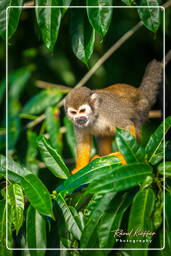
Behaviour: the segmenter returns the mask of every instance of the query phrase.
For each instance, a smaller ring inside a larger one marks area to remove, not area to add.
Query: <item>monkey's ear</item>
[[[92,93],[90,97],[91,103],[94,107],[98,107],[101,101],[101,100],[97,93],[93,93],[93,95]]]

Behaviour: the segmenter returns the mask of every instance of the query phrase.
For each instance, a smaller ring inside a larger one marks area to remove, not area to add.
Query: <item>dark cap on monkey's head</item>
[[[64,106],[65,104],[65,108],[69,107],[68,106],[68,105],[73,108],[76,109],[77,109],[82,105],[86,104],[89,100],[89,96],[90,97],[92,93],[91,89],[90,89],[86,87],[82,87],[80,88],[76,88],[74,89],[66,96]]]

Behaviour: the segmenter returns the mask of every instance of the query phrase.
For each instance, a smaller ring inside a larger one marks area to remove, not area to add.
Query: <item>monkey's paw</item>
[[[90,162],[97,158],[100,158],[102,156],[95,154],[97,155],[95,155],[90,158]]]
[[[122,164],[124,165],[128,164],[127,163],[124,157],[121,152],[115,152],[108,155],[109,156],[113,156],[118,157]]]
[[[74,168],[71,172],[72,176],[73,175],[79,171],[80,171],[81,168]]]

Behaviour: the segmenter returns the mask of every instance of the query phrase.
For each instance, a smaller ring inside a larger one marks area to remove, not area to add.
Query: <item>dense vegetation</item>
[[[70,121],[65,117],[61,101],[68,91],[77,84],[82,77],[115,42],[123,35],[134,27],[138,26],[134,36],[125,42],[123,46],[106,61],[93,75],[88,86],[92,88],[102,88],[110,84],[118,82],[125,82],[138,86],[147,63],[153,58],[162,59],[163,49],[163,11],[159,8],[116,9],[108,8],[84,8],[80,9],[68,8],[52,9],[42,8],[22,10],[10,7],[8,15],[8,101],[7,108],[8,124],[5,124],[5,75],[1,73],[0,94],[0,100],[2,115],[0,134],[0,190],[0,255],[88,255],[92,253],[96,255],[168,255],[171,250],[171,213],[169,207],[171,203],[171,145],[169,135],[171,124],[170,102],[168,101],[171,81],[168,64],[166,71],[166,119],[158,118],[149,120],[143,127],[141,142],[137,140],[124,130],[117,129],[113,146],[113,151],[120,151],[124,156],[128,164],[123,166],[117,157],[103,157],[92,161],[88,165],[72,177],[70,173],[74,165],[75,153],[75,140],[73,127]],[[166,2],[154,0],[126,1],[118,2],[98,0],[92,1],[82,1],[81,5],[128,5],[157,6]],[[5,11],[7,6],[23,5],[28,1],[18,0],[6,0],[0,3],[0,35],[4,40],[6,31],[5,22]],[[36,0],[34,5],[45,6],[56,6],[79,5],[79,1],[69,0]],[[171,8],[166,5],[166,50],[169,50],[169,41],[171,37]],[[145,236],[131,233],[118,238],[115,232],[118,228],[126,232],[136,231],[141,232],[149,231],[156,233]],[[162,248],[164,244],[164,234],[166,246],[163,251],[143,250],[123,250],[127,248]],[[0,40],[0,59],[2,68],[4,63],[5,51],[4,41]],[[20,248],[24,251],[12,251],[6,248],[6,215],[8,224],[7,228],[8,238],[7,244],[9,248]],[[153,108],[162,110],[162,92]],[[72,251],[66,251],[47,250],[44,248],[77,248]],[[108,248],[108,250],[98,250],[91,252],[78,248]],[[94,139],[92,155],[96,153],[96,143]],[[42,250],[36,250],[25,251],[24,248],[41,248]],[[112,248],[123,248],[121,251],[112,251]],[[166,225],[166,234],[162,233]],[[165,213],[164,200],[167,204]],[[167,134],[165,142],[163,134]],[[166,223],[163,221],[166,213]],[[166,191],[164,195],[163,183]],[[137,238],[142,241],[137,243]],[[164,175],[165,166],[166,180]],[[6,131],[8,136],[6,141]],[[5,158],[5,148],[7,153]]]

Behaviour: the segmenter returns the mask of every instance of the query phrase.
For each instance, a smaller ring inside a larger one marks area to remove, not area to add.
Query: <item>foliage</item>
[[[56,240],[56,248],[60,242],[63,247],[84,248],[111,248],[119,246],[118,238],[114,235],[117,229],[123,229],[128,225],[128,233],[132,230],[139,230],[139,232],[143,232],[149,231],[157,233],[162,227],[162,223],[163,215],[162,211],[163,205],[161,198],[163,196],[162,187],[163,182],[162,159],[155,165],[151,163],[151,152],[155,152],[163,137],[160,132],[164,124],[161,124],[151,136],[145,148],[139,145],[133,136],[124,130],[118,129],[116,136],[116,144],[119,149],[128,160],[128,165],[122,165],[120,161],[117,157],[103,157],[94,160],[84,168],[71,177],[67,168],[57,150],[50,145],[50,141],[42,137],[38,137],[37,142],[43,161],[54,176],[61,180],[60,184],[56,188],[51,194],[43,184],[40,178],[10,158],[6,161],[5,157],[1,155],[0,160],[0,169],[1,177],[6,177],[5,170],[7,163],[8,173],[8,180],[11,184],[7,186],[8,196],[8,205],[11,209],[9,216],[9,220],[12,230],[15,230],[16,234],[20,232],[20,240],[26,235],[26,244],[21,243],[21,246],[33,248],[46,248],[48,241],[48,225],[53,235],[52,229],[53,225],[58,226],[58,240]],[[133,248],[140,247],[146,247],[150,246],[150,240],[152,240],[153,247],[158,247],[159,237],[148,235],[145,245],[141,243],[135,243]],[[171,126],[171,117],[168,117],[164,123],[168,130]],[[5,197],[5,187],[1,193],[4,199],[1,201],[2,207]],[[126,239],[136,240],[137,236],[133,234]],[[128,241],[123,247],[132,247]],[[167,192],[167,200],[170,200],[170,192]],[[170,212],[168,208],[167,218],[170,219]],[[137,240],[144,239],[142,235],[139,235]],[[169,171],[170,166],[170,162],[166,163]],[[23,193],[27,200],[23,201]],[[5,231],[1,230],[1,237]],[[66,180],[61,184],[63,177]],[[32,250],[30,255],[35,255]],[[26,230],[23,228],[26,224]],[[168,176],[168,183],[170,176]]]
[[[64,1],[55,0],[51,1],[47,0],[36,0],[35,5],[41,8],[35,8],[35,14],[38,26],[40,30],[43,42],[49,50],[53,50],[56,43],[62,22],[63,17],[67,10],[70,12],[71,26],[70,25],[71,43],[74,54],[83,62],[87,64],[94,50],[95,32],[99,34],[103,38],[108,32],[114,9],[108,6],[113,6],[113,0],[93,0],[95,1],[87,0],[86,3],[85,8],[81,9],[74,8],[69,9],[70,5],[76,5],[77,1],[66,0]],[[160,7],[154,8],[160,5],[159,0],[152,0],[148,1],[144,0],[138,1],[126,1],[121,1],[127,5],[136,6],[142,6],[142,8],[138,8],[137,11],[146,28],[155,33],[156,33],[160,25],[160,15],[161,11]],[[16,31],[22,9],[20,8],[14,8],[11,6],[20,6],[25,2],[22,0],[14,1],[5,0],[3,5],[2,3],[0,7],[1,11],[0,22],[0,35],[5,39],[6,24],[5,19],[6,13],[6,8],[9,7],[7,12],[8,14],[7,18],[8,22],[8,37],[10,38]],[[65,8],[55,8],[58,6],[62,6]],[[150,8],[143,8],[143,6],[147,6]],[[45,5],[45,9],[41,7]],[[48,6],[52,6],[52,8],[48,8]]]
[[[96,79],[91,81],[93,88],[99,88],[118,79],[117,73],[122,78],[131,74],[131,83],[139,81],[137,70],[144,70],[143,61],[139,62],[139,57],[144,60],[144,66],[160,49],[162,21],[162,10],[158,8],[138,8],[129,13],[124,12],[120,18],[120,11],[107,7],[115,3],[111,0],[91,0],[83,1],[84,9],[68,8],[72,5],[83,4],[75,0],[36,0],[34,5],[43,6],[61,6],[65,8],[37,8],[32,10],[31,16],[32,20],[27,19],[28,14],[20,8],[8,8],[8,37],[10,58],[8,79],[9,83],[8,108],[8,137],[6,146],[5,114],[3,114],[0,131],[0,187],[0,255],[16,255],[6,248],[6,242],[9,248],[42,248],[40,251],[31,250],[22,252],[18,255],[54,255],[54,251],[48,251],[44,248],[110,248],[105,251],[93,251],[97,256],[114,255],[112,248],[123,247],[130,247],[129,243],[121,243],[115,239],[115,229],[131,230],[137,228],[144,231],[149,230],[157,234],[146,236],[153,243],[146,242],[143,247],[163,248],[163,175],[166,174],[166,250],[157,255],[168,255],[171,249],[171,236],[170,232],[171,214],[169,206],[171,202],[171,163],[170,142],[163,143],[163,131],[167,132],[171,126],[171,116],[166,119],[164,125],[150,121],[147,125],[149,130],[143,130],[142,143],[138,141],[127,132],[117,128],[114,147],[123,154],[128,164],[123,166],[117,157],[104,157],[93,160],[84,168],[74,175],[70,176],[70,171],[73,167],[74,163],[76,145],[72,123],[65,117],[59,103],[69,90],[53,84],[49,84],[38,89],[38,79],[53,80],[73,86],[87,68],[92,67],[102,54],[107,49],[125,32],[141,20],[144,25],[143,33],[139,40],[134,37],[135,45],[131,42],[123,48],[122,54],[114,56],[116,63],[112,68],[102,66],[97,73]],[[0,35],[4,40],[6,35],[5,13],[6,7],[23,5],[28,1],[16,0],[5,0],[0,2]],[[166,1],[121,0],[121,6],[157,6]],[[150,45],[150,53],[141,54],[133,57],[134,47],[149,39]],[[4,111],[5,100],[5,78],[0,83],[0,103]],[[63,251],[59,255],[88,255],[90,251]],[[137,255],[140,251],[121,251],[115,255]],[[166,13],[167,35],[169,34],[170,15]],[[0,40],[0,61],[5,51]],[[6,241],[6,215],[8,219],[8,241]],[[28,22],[34,24],[35,36],[29,26]],[[151,255],[151,251],[141,251],[142,255]],[[137,239],[133,236],[125,235],[124,239]],[[125,59],[132,60],[131,64],[125,65]],[[133,243],[135,248],[143,246],[139,243]],[[164,149],[166,154],[166,163],[163,162]],[[5,155],[5,147],[7,147],[7,159]],[[87,8],[93,4],[96,8]],[[105,80],[105,76],[110,76],[109,80]],[[18,43],[18,48],[12,48]],[[138,239],[145,239],[142,235]],[[135,60],[138,65],[133,65]]]

